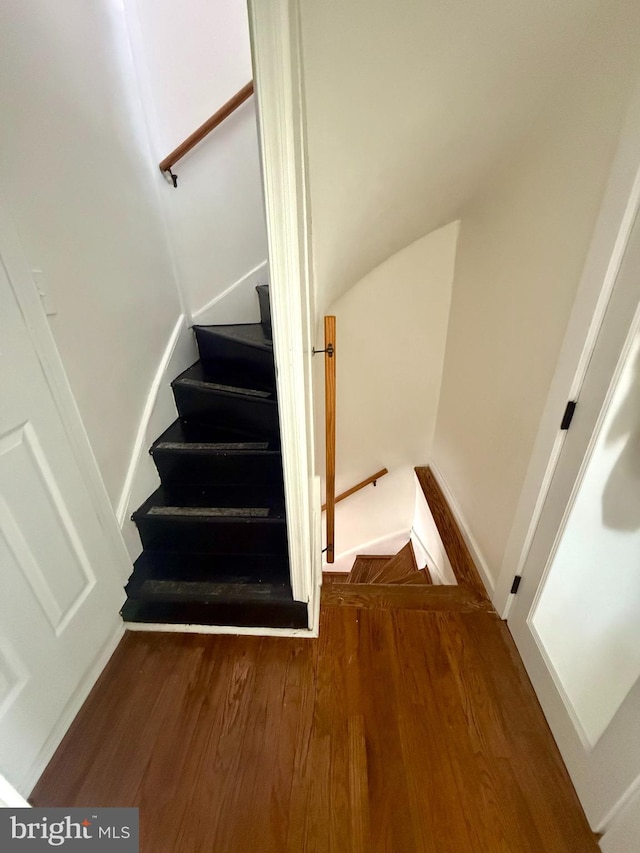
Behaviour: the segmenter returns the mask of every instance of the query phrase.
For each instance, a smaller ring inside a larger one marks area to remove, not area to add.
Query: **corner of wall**
[[[116,511],[116,516],[131,559],[135,560],[142,549],[136,527],[130,518],[132,513],[159,486],[159,479],[148,450],[152,443],[176,418],[177,414],[171,388],[171,381],[198,359],[194,337],[184,314],[180,314],[175,324],[149,389],[138,427],[124,483]]]

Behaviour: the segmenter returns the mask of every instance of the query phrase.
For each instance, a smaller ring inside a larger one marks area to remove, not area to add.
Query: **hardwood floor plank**
[[[477,595],[457,588],[430,587],[432,606],[415,609],[387,594],[352,597],[346,607],[341,584],[324,589],[318,640],[139,633],[127,634],[34,791],[33,804],[72,806],[133,805],[141,808],[142,853],[247,853],[256,849],[264,853],[495,853],[595,853],[598,849],[506,627]],[[420,598],[422,587],[408,590]]]
[[[333,584],[322,590],[322,602],[324,607],[355,607],[368,609],[435,610],[452,610],[494,612],[491,603],[465,587],[438,585],[352,584]]]

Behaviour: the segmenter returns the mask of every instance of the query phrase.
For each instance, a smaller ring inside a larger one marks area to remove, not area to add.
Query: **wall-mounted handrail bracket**
[[[320,354],[325,352],[329,357],[333,357],[335,351],[332,343],[329,343],[325,349],[318,349],[312,348],[312,355]]]
[[[170,167],[162,172],[163,173],[168,183],[172,183],[173,187],[177,189],[178,183],[178,178],[177,174],[173,173]]]

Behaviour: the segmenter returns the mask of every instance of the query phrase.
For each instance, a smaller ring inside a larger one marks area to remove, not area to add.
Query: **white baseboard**
[[[493,594],[495,586],[495,581],[487,563],[456,500],[442,473],[433,462],[429,462],[429,466],[447,501],[465,542],[478,569],[490,598]]]
[[[407,528],[361,544],[337,556],[333,564],[323,563],[323,572],[338,573],[350,571],[357,555],[394,555],[410,540],[410,530]]]
[[[253,323],[259,322],[260,318],[258,300],[254,289],[257,285],[269,283],[269,275],[268,262],[265,260],[204,306],[192,314],[193,323],[201,325],[218,324]]]
[[[284,637],[293,638],[300,637],[313,638],[318,636],[318,628],[276,628],[262,627],[212,626],[188,624],[150,623],[140,623],[124,622],[124,628],[129,631],[142,632],[183,633],[213,635],[223,635]]]
[[[119,615],[116,615],[113,631],[76,688],[68,702],[55,727],[50,734],[25,778],[24,787],[24,796],[29,796],[80,710],[117,647],[124,634],[124,627]]]
[[[131,513],[159,486],[159,478],[148,450],[152,443],[178,417],[170,382],[197,360],[198,356],[193,333],[187,326],[185,315],[181,314],[177,320],[169,339],[150,387],[137,431],[124,484],[116,511],[116,516],[131,559],[135,561],[141,550],[141,545],[135,524],[130,520]]]

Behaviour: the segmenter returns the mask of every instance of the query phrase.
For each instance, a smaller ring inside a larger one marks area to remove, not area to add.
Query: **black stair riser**
[[[211,454],[183,452],[157,448],[153,453],[153,458],[163,484],[171,485],[179,483],[220,485],[225,483],[246,485],[249,491],[253,484],[259,487],[268,486],[272,487],[276,496],[283,495],[283,480],[281,456],[279,452],[260,454]]]
[[[270,340],[272,337],[271,314],[270,306],[269,293],[268,286],[260,285],[256,287],[256,289],[258,296],[261,320],[261,324],[265,332],[265,334]]]
[[[128,599],[121,611],[123,620],[129,622],[211,625],[224,625],[246,627],[308,628],[306,603],[292,601],[279,603],[253,602],[249,600],[243,603],[233,602],[200,603],[175,601],[171,602],[146,602]]]
[[[272,349],[248,346],[241,341],[237,341],[221,335],[216,335],[215,331],[208,329],[196,328],[196,337],[200,357],[203,362],[218,366],[227,362],[233,364],[234,368],[243,369],[248,373],[259,377],[263,381],[275,383],[275,373]]]
[[[214,483],[207,485],[181,481],[169,482],[158,490],[149,498],[149,506],[163,505],[168,506],[199,507],[267,507],[284,515],[284,496],[283,489],[273,485],[260,485],[253,482],[246,484],[237,484]]]
[[[145,549],[159,550],[163,549],[216,554],[285,554],[289,551],[287,547],[286,526],[283,521],[259,521],[255,519],[242,519],[237,521],[223,520],[210,521],[181,519],[175,520],[165,517],[148,517],[135,520]]]
[[[172,386],[179,415],[184,419],[214,426],[233,424],[235,429],[262,435],[268,438],[279,438],[279,426],[277,404],[273,401],[235,395],[205,389],[200,387],[176,383]]]
[[[186,553],[159,551],[145,551],[134,564],[134,572],[129,585],[138,586],[146,580],[177,580],[199,582],[213,581],[231,583],[289,583],[290,575],[288,555],[244,555],[238,556]]]

